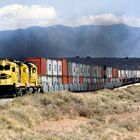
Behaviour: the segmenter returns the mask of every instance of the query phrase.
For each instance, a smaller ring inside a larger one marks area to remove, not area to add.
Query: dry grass
[[[22,97],[18,97],[11,102],[4,105],[0,105],[0,128],[1,130],[0,135],[0,139],[4,139],[7,140],[11,139],[32,140],[41,140],[73,139],[99,139],[106,140],[114,138],[118,139],[125,138],[134,139],[134,137],[129,137],[129,135],[123,135],[131,132],[133,132],[138,130],[140,126],[140,122],[139,118],[130,118],[127,120],[120,121],[120,119],[112,117],[106,122],[106,116],[110,115],[115,114],[119,115],[128,112],[134,112],[138,110],[140,106],[140,87],[130,87],[125,90],[119,90],[115,91],[107,90],[99,91],[95,93],[81,94],[76,94],[67,92],[63,93],[58,93],[40,94],[30,95]],[[91,120],[85,125],[84,124],[77,126],[73,130],[73,132],[60,134],[46,130],[42,131],[38,131],[38,129],[36,129],[47,121],[56,121],[62,120],[66,118],[74,119],[77,117],[84,117]]]

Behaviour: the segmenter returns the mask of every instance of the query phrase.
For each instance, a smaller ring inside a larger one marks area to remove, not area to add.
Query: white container
[[[58,74],[57,65],[57,61],[56,60],[52,60],[53,64],[53,76],[57,76]]]
[[[87,76],[86,72],[87,74],[87,70],[86,65],[83,65],[83,76],[86,77]]]
[[[72,76],[76,76],[76,63],[72,63]]]
[[[91,77],[94,77],[94,67],[92,65],[90,68],[90,73]]]
[[[101,67],[99,66],[97,66],[97,78],[101,78]]]
[[[47,83],[47,81],[46,76],[42,76],[40,77],[41,83],[42,85],[46,85]]]
[[[121,71],[122,70],[118,70],[118,77],[121,78],[122,78]]]
[[[49,76],[47,76],[46,79],[47,80],[47,84],[48,86],[52,86],[53,82],[53,78]]]
[[[76,77],[79,77],[80,75],[80,65],[78,64],[76,64]]]
[[[112,68],[111,67],[107,67],[106,73],[107,71],[106,75],[107,73],[107,78],[112,78]]]
[[[62,84],[62,77],[58,77],[58,84]]]
[[[125,70],[121,70],[121,74],[122,78],[125,78],[126,77]]]
[[[46,75],[51,76],[52,76],[53,72],[53,68],[52,61],[51,59],[47,59],[46,61],[47,65],[46,64],[47,68],[47,72]]]
[[[87,71],[86,74],[87,77],[90,77],[90,65],[87,65],[86,70]]]
[[[62,61],[60,59],[58,62],[58,76],[62,76]]]
[[[137,77],[140,78],[140,70],[137,70]]]
[[[84,65],[80,64],[80,76],[83,76],[83,66]]]
[[[87,84],[88,80],[88,78],[83,78],[84,85],[85,84]]]
[[[72,78],[73,82],[71,83],[76,84],[77,84],[77,78],[75,77]]]
[[[132,77],[132,73],[131,70],[128,70],[128,78],[131,78]]]
[[[89,84],[91,83],[91,78],[87,78],[88,85]]]
[[[80,84],[80,78],[78,77],[76,77],[76,83],[79,84]]]
[[[137,75],[137,71],[136,70],[132,70],[132,78],[135,78]]]
[[[129,78],[129,70],[126,70],[126,77]]]
[[[58,85],[58,78],[55,76],[53,76],[53,85]]]

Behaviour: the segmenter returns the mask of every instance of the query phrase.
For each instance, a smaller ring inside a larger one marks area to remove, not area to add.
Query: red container
[[[119,77],[119,73],[117,68],[116,71],[116,75],[115,73],[117,79]]]
[[[84,83],[84,79],[83,76],[80,76],[79,81],[80,84],[83,84]]]
[[[115,68],[112,68],[112,78],[115,78]]]
[[[112,68],[112,78],[118,78],[118,69],[114,68]]]
[[[46,74],[46,66],[47,68],[46,63],[46,59],[44,58],[26,58],[25,60],[29,62],[31,62],[35,64],[37,66],[38,70],[38,74],[41,76],[45,76]]]
[[[62,84],[68,84],[68,77],[66,76],[62,76]]]
[[[67,76],[68,74],[68,64],[66,59],[62,59],[62,74],[63,76]]]
[[[105,73],[104,68],[105,67],[101,66],[101,78],[104,78]]]
[[[71,84],[73,83],[73,79],[72,76],[69,76],[68,79],[68,83]]]

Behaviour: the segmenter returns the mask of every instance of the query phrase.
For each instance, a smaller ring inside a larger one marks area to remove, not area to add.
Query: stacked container
[[[83,66],[84,65],[80,64],[80,76],[79,81],[80,85],[83,85],[84,81],[83,72]]]
[[[58,73],[58,64],[57,60],[52,60],[52,64],[53,68],[52,66],[53,79],[53,85],[57,85],[58,83],[58,77],[57,79]]]
[[[71,84],[73,83],[72,74],[72,63],[70,62],[68,62],[68,83]]]
[[[58,84],[61,85],[62,85],[62,61],[60,60],[58,60],[58,69],[57,67],[58,73]]]
[[[80,84],[80,64],[76,64],[76,84]]]
[[[41,83],[43,86],[43,87],[47,85],[46,72],[46,66],[47,68],[46,63],[46,59],[44,58],[26,58],[27,63],[28,62],[31,62],[35,64],[37,66],[38,70],[38,74],[40,77]]]
[[[68,83],[68,64],[66,59],[62,59],[62,84],[67,85]]]
[[[72,76],[73,82],[71,83],[76,84],[76,63],[73,63],[71,64],[72,68]]]
[[[46,69],[47,69],[46,73],[46,77],[48,86],[52,86],[53,82],[53,69],[52,60],[50,59],[46,59]]]

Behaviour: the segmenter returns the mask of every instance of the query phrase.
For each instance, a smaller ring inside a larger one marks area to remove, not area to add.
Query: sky
[[[63,25],[75,27],[75,26],[88,25],[108,25],[113,24],[122,23],[126,24],[130,26],[140,27],[140,10],[139,6],[140,4],[140,0],[0,0],[0,30],[5,30],[21,28],[26,28],[30,26],[49,26],[57,24],[61,24]]]

